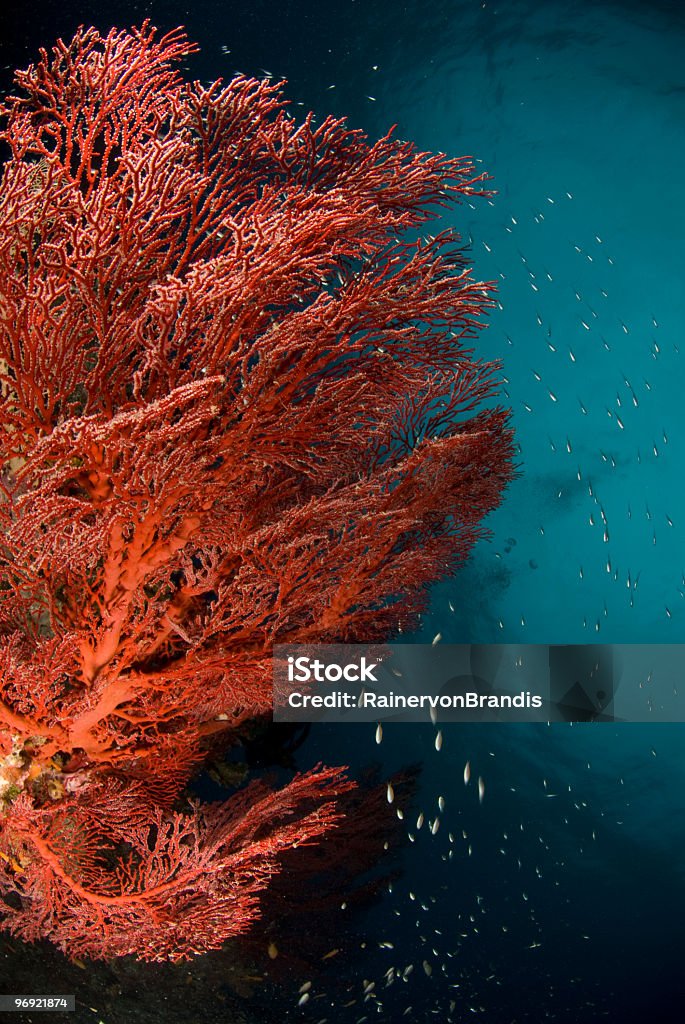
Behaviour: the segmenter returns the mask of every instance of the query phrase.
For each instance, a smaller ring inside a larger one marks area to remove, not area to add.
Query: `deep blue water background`
[[[203,48],[190,67],[203,80],[239,71],[288,77],[290,98],[304,110],[344,115],[375,138],[393,124],[422,148],[476,156],[493,176],[498,195],[451,211],[445,219],[471,238],[477,276],[500,281],[500,302],[478,344],[481,355],[502,358],[523,470],[489,524],[493,532],[458,578],[438,585],[419,640],[441,633],[444,642],[683,642],[685,618],[683,350],[685,239],[685,4],[658,2],[439,2],[239,3],[37,4],[3,19],[0,64],[24,66],[57,35],[68,37],[79,23],[125,26],[149,16],[164,29],[183,22]],[[432,726],[388,726],[380,747],[367,726],[313,729],[299,762],[349,763],[354,771],[379,758],[386,772],[416,761],[423,767],[401,879],[359,925],[368,944],[316,982],[310,1003],[297,1010],[299,975],[283,991],[279,1019],[380,1020],[436,1020],[616,1022],[681,1020],[685,846],[683,725],[525,726],[445,726],[443,750],[435,751]],[[433,818],[441,794],[447,804],[437,836],[412,827],[419,808]],[[461,778],[466,760],[487,785],[483,804]],[[384,991],[386,968],[414,963],[414,974]],[[378,1001],[361,1003],[362,978],[377,980]],[[610,532],[605,543],[600,503]]]

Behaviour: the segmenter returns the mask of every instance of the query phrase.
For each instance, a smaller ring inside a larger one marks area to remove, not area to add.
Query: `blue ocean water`
[[[418,640],[451,642],[682,643],[685,620],[683,445],[685,202],[681,184],[685,159],[685,10],[680,3],[442,0],[433,4],[376,2],[155,2],[41,4],[1,42],[2,63],[23,66],[58,34],[67,37],[79,23],[127,25],[149,16],[164,29],[182,22],[203,47],[191,70],[202,79],[240,72],[288,77],[294,108],[343,115],[375,137],[397,122],[399,135],[428,150],[478,157],[498,196],[465,204],[444,216],[472,242],[476,276],[498,282],[500,304],[478,342],[478,354],[502,360],[505,396],[513,411],[521,473],[488,523],[492,531],[457,578],[438,584]],[[305,971],[284,980],[273,1020],[400,1021],[575,1022],[680,1021],[685,826],[683,725],[445,726],[443,747],[436,751],[432,725],[386,727],[380,746],[368,726],[314,728],[298,756],[302,768],[318,761],[349,764],[353,773],[376,761],[385,773],[420,763],[419,791],[399,827],[412,834],[401,854],[401,875],[379,902],[354,920],[355,947],[346,944],[348,908],[339,910],[342,954],[318,968],[307,1004],[298,1007]],[[225,1019],[209,986],[188,1020]],[[446,806],[435,836],[428,829],[441,796]],[[474,781],[481,776],[486,790],[480,803]]]
[[[521,474],[488,524],[493,532],[458,577],[435,587],[430,614],[416,640],[451,642],[682,642],[685,613],[682,417],[685,207],[679,183],[685,161],[682,11],[676,7],[616,4],[460,3],[404,8],[422,28],[397,40],[391,11],[377,19],[394,46],[367,52],[369,65],[380,67],[362,80],[372,134],[397,121],[399,134],[428,149],[475,155],[493,176],[497,197],[463,206],[448,218],[472,242],[476,274],[498,282],[500,303],[479,343],[479,353],[501,359],[520,449]],[[403,880],[372,919],[374,933],[394,936],[394,959],[433,967],[415,993],[385,995],[389,1021],[407,1009],[419,1019],[510,1021],[679,1020],[683,898],[683,726],[645,725],[506,726],[445,726],[443,750],[435,752],[431,727],[385,727],[383,745],[386,768],[417,758],[423,766],[419,803],[429,818],[442,794],[447,805],[436,837],[414,827]],[[461,779],[466,761],[487,786],[483,805]],[[350,738],[342,731],[335,737],[343,758]]]

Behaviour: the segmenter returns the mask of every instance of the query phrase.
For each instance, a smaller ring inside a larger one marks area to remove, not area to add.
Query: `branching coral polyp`
[[[374,143],[335,118],[294,120],[277,83],[241,77],[207,86],[182,80],[177,65],[196,49],[179,29],[161,38],[148,23],[131,31],[83,29],[16,76],[16,94],[5,99],[0,227],[0,887],[3,927],[27,939],[48,937],[70,955],[179,959],[209,949],[249,927],[284,850],[323,838],[340,817],[338,799],[351,785],[341,770],[321,767],[276,790],[256,781],[222,804],[177,803],[216,735],[270,712],[270,659],[273,642],[377,641],[414,627],[433,582],[461,566],[513,472],[508,413],[496,404],[497,364],[477,361],[470,346],[493,299],[493,284],[474,281],[458,237],[451,230],[424,237],[422,226],[451,201],[485,192],[471,159],[425,154],[390,134]]]

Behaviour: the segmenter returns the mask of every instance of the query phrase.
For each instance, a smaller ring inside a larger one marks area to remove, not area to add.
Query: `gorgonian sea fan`
[[[337,119],[296,121],[287,111],[280,84],[237,76],[228,84],[185,83],[176,67],[194,49],[180,29],[160,38],[148,23],[130,32],[83,30],[16,76],[17,92],[2,107],[5,152],[0,195],[0,428],[3,448],[0,487],[0,878],[4,926],[29,939],[46,935],[71,955],[179,958],[214,947],[249,925],[282,850],[319,838],[336,823],[336,799],[351,785],[337,769],[318,769],[271,793],[256,783],[224,804],[173,808],[215,734],[270,710],[270,652],[274,642],[375,641],[415,625],[432,582],[461,566],[512,474],[512,439],[506,412],[495,404],[497,364],[478,362],[469,348],[494,287],[474,281],[456,234],[422,237],[421,227],[450,201],[484,192],[471,160],[424,154],[389,134],[375,144]]]

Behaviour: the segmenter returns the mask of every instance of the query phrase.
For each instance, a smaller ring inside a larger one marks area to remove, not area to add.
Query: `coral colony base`
[[[16,76],[16,93],[3,104],[5,158],[0,195],[0,857],[0,915],[5,929],[30,941],[45,936],[71,956],[182,959],[215,947],[247,929],[259,913],[260,895],[297,845],[323,841],[340,820],[339,798],[353,786],[341,769],[320,767],[277,789],[255,781],[223,803],[178,802],[215,738],[270,710],[270,656],[273,642],[373,641],[411,628],[427,601],[427,585],[462,565],[513,472],[508,414],[493,403],[498,366],[477,361],[467,346],[492,299],[493,285],[473,281],[457,235],[421,236],[421,226],[452,200],[484,192],[470,159],[420,153],[389,135],[374,144],[336,119],[295,121],[288,113],[280,84],[237,77],[227,84],[186,83],[175,67],[196,49],[179,29],[161,38],[148,23],[131,31],[83,29]]]

